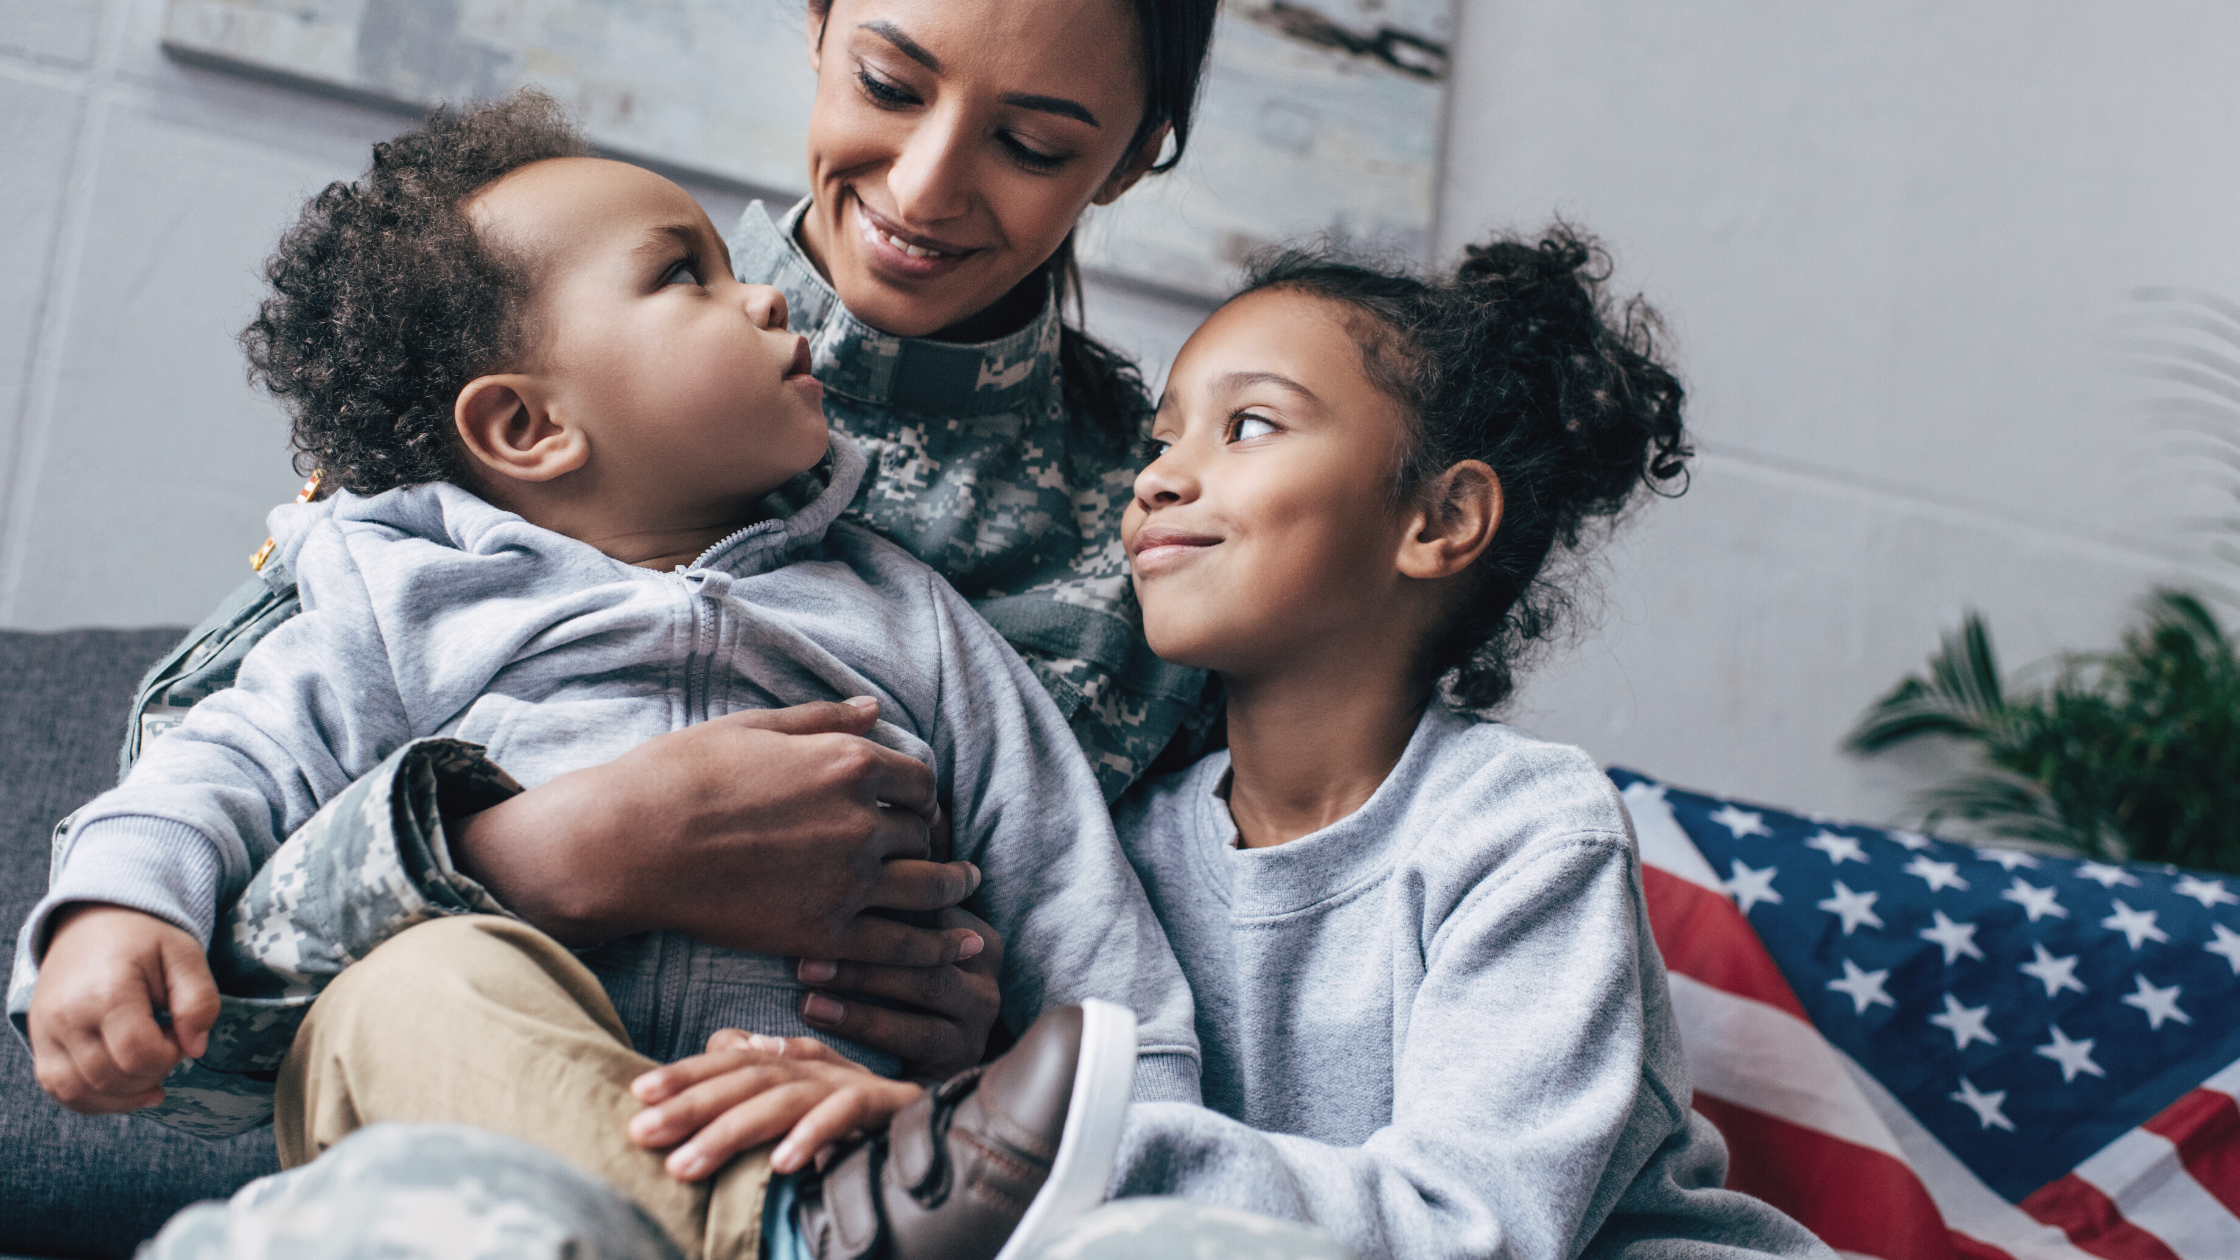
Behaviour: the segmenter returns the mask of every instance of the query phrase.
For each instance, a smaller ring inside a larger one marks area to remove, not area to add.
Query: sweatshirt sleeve
[[[1401,1012],[1391,1122],[1354,1148],[1260,1130],[1198,1106],[1140,1102],[1132,1109],[1113,1188],[1114,1195],[1175,1195],[1321,1225],[1362,1257],[1491,1257],[1557,1260],[1578,1255],[1608,1225],[1649,1214],[1624,1255],[1714,1257],[1752,1255],[1757,1241],[1773,1254],[1826,1255],[1809,1236],[1753,1200],[1716,1190],[1725,1163],[1714,1132],[1689,1125],[1684,1078],[1668,1072],[1679,1052],[1654,1017],[1663,1010],[1661,970],[1639,915],[1637,881],[1626,836],[1596,833],[1543,839],[1476,886],[1426,936],[1423,982]]]
[[[982,915],[1004,940],[1003,1018],[1014,1031],[1023,1031],[1045,1007],[1096,997],[1130,1008],[1138,1018],[1137,1098],[1197,1100],[1199,1056],[1190,991],[1138,879],[1116,840],[1099,785],[1064,718],[1013,650],[948,584],[929,574],[942,648],[938,721],[932,734],[938,772],[949,787],[956,856],[980,866],[984,882],[967,907]]]

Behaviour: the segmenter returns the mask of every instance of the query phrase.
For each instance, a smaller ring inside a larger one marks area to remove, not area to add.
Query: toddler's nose
[[[784,295],[775,288],[767,285],[752,284],[742,286],[744,308],[761,328],[783,331],[788,326],[789,314]]]

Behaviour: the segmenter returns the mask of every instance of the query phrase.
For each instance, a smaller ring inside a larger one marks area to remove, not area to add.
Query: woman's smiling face
[[[811,60],[820,77],[807,143],[814,203],[803,225],[803,241],[850,311],[872,326],[902,336],[937,335],[989,310],[1055,252],[1088,204],[1109,202],[1132,184],[1153,157],[1163,131],[1135,155],[1128,151],[1144,112],[1137,22],[1130,0],[834,0],[822,18],[810,13]]]
[[[1360,347],[1344,308],[1326,299],[1271,288],[1229,302],[1195,333],[1175,361],[1152,433],[1157,456],[1140,474],[1122,526],[1149,642],[1160,657],[1241,677],[1364,649],[1374,640],[1416,634],[1413,593],[1395,563],[1414,519],[1392,496],[1407,430],[1402,408],[1366,377]]]

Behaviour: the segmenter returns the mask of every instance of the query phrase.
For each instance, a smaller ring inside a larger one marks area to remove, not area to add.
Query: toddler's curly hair
[[[1681,418],[1684,387],[1659,355],[1660,319],[1640,298],[1614,303],[1605,291],[1610,260],[1597,242],[1560,222],[1533,237],[1502,236],[1468,248],[1453,278],[1433,281],[1360,263],[1331,248],[1286,251],[1258,259],[1242,292],[1291,289],[1348,307],[1369,380],[1402,405],[1410,424],[1394,494],[1402,501],[1459,461],[1478,458],[1494,469],[1503,489],[1503,512],[1493,540],[1472,567],[1471,590],[1432,652],[1451,699],[1468,710],[1493,710],[1513,695],[1517,667],[1534,646],[1553,634],[1573,600],[1566,583],[1547,574],[1551,559],[1577,553],[1593,526],[1619,518],[1643,489],[1674,496],[1685,489],[1690,448]]]
[[[557,102],[526,88],[500,100],[457,110],[439,107],[417,129],[374,147],[371,168],[356,183],[333,182],[311,200],[264,267],[271,292],[241,336],[252,382],[274,394],[293,418],[291,440],[298,472],[322,471],[322,491],[340,487],[362,494],[438,480],[461,481],[466,470],[453,427],[454,400],[469,380],[506,367],[520,356],[522,302],[533,279],[522,262],[480,242],[462,207],[475,193],[514,170],[548,158],[588,155],[589,148]]]

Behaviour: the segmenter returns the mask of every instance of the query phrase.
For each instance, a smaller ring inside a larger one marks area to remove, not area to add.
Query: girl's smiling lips
[[[1173,564],[1221,542],[1220,538],[1159,526],[1147,526],[1137,532],[1133,541],[1132,557],[1136,571],[1140,574]]]
[[[856,227],[870,252],[870,259],[879,269],[914,280],[926,280],[947,274],[980,250],[973,247],[959,246],[907,230],[869,209],[859,196],[851,198]]]

